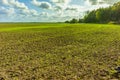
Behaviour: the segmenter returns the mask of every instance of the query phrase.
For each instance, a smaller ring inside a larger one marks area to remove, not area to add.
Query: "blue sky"
[[[100,8],[101,7],[107,7],[119,1],[120,1],[120,0],[0,0],[0,22],[56,22],[68,20],[74,18],[82,18],[85,14],[86,11]]]

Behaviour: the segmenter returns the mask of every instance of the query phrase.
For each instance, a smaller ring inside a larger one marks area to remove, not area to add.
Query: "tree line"
[[[75,19],[73,19],[69,21],[64,21],[67,23],[120,23],[120,2],[119,2],[117,3],[116,3],[109,7],[105,8],[100,8],[96,10],[93,10],[89,12],[90,11],[87,12],[83,19],[78,19],[80,20],[73,18]]]

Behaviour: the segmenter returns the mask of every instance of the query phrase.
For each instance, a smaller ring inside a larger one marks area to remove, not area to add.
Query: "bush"
[[[118,23],[114,21],[110,21],[110,22],[107,23],[109,24],[118,24]]]

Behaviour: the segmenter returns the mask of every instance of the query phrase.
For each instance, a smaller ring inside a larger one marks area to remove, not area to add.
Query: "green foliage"
[[[95,10],[91,11],[87,11],[86,14],[83,19],[80,19],[78,20],[74,18],[73,19],[69,21],[65,21],[65,23],[108,23],[112,21],[118,24],[120,24],[120,2],[116,3],[114,5],[107,8],[102,8]]]
[[[101,8],[97,10],[96,13],[96,18],[99,23],[107,23],[110,19],[111,15],[110,17],[110,9],[108,8]]]
[[[70,23],[70,21],[65,21],[65,23]]]
[[[78,23],[78,20],[74,18],[69,22],[72,23]]]
[[[81,19],[78,20],[74,18],[73,19],[69,21],[65,21],[65,23],[78,23],[82,21]]]
[[[78,23],[83,23],[83,19],[79,19]]]
[[[111,22],[108,22],[108,24],[117,24],[117,23],[113,21],[109,21]]]
[[[96,21],[96,11],[91,11],[93,12],[87,13],[89,14],[84,17],[84,22],[89,23],[97,22]]]
[[[119,23],[120,19],[120,2],[119,2],[115,4],[114,4],[112,8],[113,14],[112,14],[114,18],[114,21],[118,21]]]
[[[119,23],[120,23],[120,2],[116,3],[114,5],[107,8],[102,8],[95,10],[92,11],[87,14],[84,18],[84,22],[89,23],[107,23],[111,21],[113,21]]]

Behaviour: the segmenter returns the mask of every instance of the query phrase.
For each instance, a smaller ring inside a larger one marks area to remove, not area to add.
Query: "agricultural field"
[[[120,25],[97,24],[74,24],[54,23],[1,23],[0,26],[0,80],[110,80],[114,79],[119,80],[120,78],[119,73],[118,75],[115,69],[115,68],[120,66]]]

